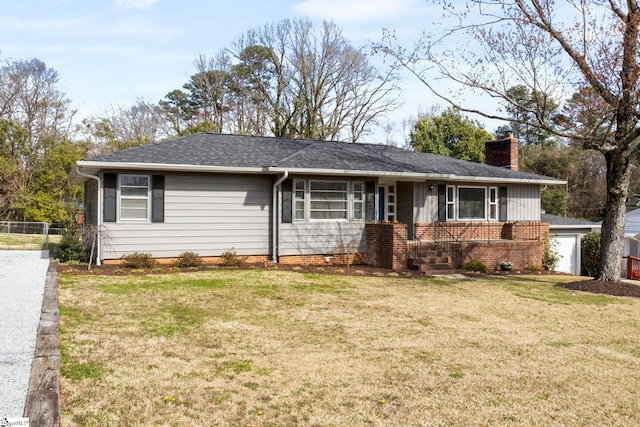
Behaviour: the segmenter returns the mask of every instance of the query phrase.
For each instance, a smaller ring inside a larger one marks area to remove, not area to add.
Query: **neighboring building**
[[[594,222],[579,219],[569,218],[542,213],[541,217],[541,221],[549,224],[549,235],[552,242],[555,242],[555,247],[560,257],[558,264],[555,270],[557,271],[580,275],[582,262],[581,245],[581,241],[585,234],[593,231],[600,232],[601,225]]]
[[[488,156],[498,165],[509,165],[511,169],[411,151],[383,145],[200,133],[78,161],[73,179],[85,185],[85,216],[87,224],[101,227],[106,231],[98,247],[99,260],[117,260],[123,255],[135,252],[150,252],[154,257],[172,259],[186,251],[194,251],[204,257],[217,257],[231,249],[254,260],[272,260],[280,262],[324,262],[325,258],[354,251],[365,253],[375,245],[366,241],[365,224],[392,222],[406,224],[406,241],[416,236],[426,241],[442,240],[442,229],[449,233],[445,239],[487,241],[500,241],[529,240],[539,242],[546,225],[540,222],[540,188],[545,185],[564,184],[561,180],[517,171],[516,140],[512,135],[487,144]],[[535,261],[536,255],[517,261],[524,266]]]
[[[623,256],[627,256],[640,257],[640,209],[636,208],[627,212],[625,216],[624,247]]]

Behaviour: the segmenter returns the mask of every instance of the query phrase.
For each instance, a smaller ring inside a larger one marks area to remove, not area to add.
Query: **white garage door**
[[[579,254],[579,241],[580,243],[579,235],[551,235],[551,239],[556,242],[556,249],[560,258],[557,266],[556,271],[564,272],[574,274],[578,274],[580,269],[578,256]]]

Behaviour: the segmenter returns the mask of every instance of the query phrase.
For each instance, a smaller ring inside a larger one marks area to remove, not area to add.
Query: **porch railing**
[[[640,258],[635,257],[631,256],[627,256],[627,278],[633,280],[640,280]]]
[[[448,253],[451,258],[454,268],[460,268],[462,265],[463,256],[462,251],[462,243],[441,223],[436,221],[436,227],[434,231],[434,244],[442,248],[446,252]]]
[[[422,262],[423,262],[422,257],[422,242],[417,236],[414,229],[412,233],[412,239],[408,241],[408,246],[407,250],[409,254],[414,268],[420,270]]]

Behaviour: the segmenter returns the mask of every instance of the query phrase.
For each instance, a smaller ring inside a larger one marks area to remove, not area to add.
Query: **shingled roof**
[[[393,176],[409,178],[452,180],[457,179],[470,179],[477,181],[523,182],[545,184],[563,184],[563,180],[426,153],[421,153],[386,145],[234,135],[214,133],[198,133],[171,140],[151,144],[85,159],[78,162],[79,169],[86,173],[94,174],[103,169],[143,169],[147,170],[256,173],[280,173],[286,170],[293,173],[308,173],[338,175]]]

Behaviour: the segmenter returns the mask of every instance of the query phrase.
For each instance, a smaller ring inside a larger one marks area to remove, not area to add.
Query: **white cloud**
[[[159,0],[116,0],[117,5],[120,7],[125,8],[148,9]]]
[[[296,12],[310,17],[314,19],[320,19],[331,20],[338,23],[349,23],[375,21],[380,19],[405,15],[410,15],[420,6],[424,7],[423,1],[413,0],[397,0],[393,1],[385,0],[307,0],[296,4],[293,8]]]

